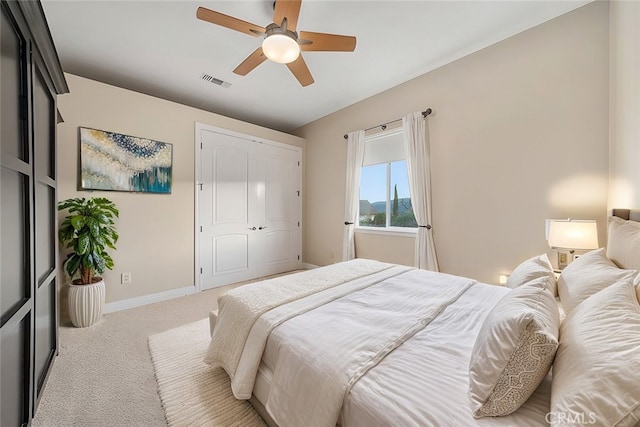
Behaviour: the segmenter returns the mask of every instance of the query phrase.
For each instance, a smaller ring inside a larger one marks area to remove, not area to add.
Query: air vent
[[[201,79],[210,83],[215,84],[222,87],[227,88],[231,86],[231,83],[223,81],[208,74],[204,73],[201,75]]]

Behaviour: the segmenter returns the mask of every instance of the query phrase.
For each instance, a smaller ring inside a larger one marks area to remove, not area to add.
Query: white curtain
[[[411,200],[415,217],[419,227],[416,238],[415,249],[415,266],[421,269],[438,271],[438,265],[433,237],[433,230],[431,224],[431,199],[430,176],[430,152],[426,121],[421,112],[416,112],[405,115],[402,120],[403,126],[405,150]]]
[[[347,147],[348,146],[346,174],[345,205],[343,247],[343,261],[351,260],[355,258],[355,239],[354,234],[355,226],[359,209],[359,194],[361,171],[364,152],[364,130],[348,133]]]

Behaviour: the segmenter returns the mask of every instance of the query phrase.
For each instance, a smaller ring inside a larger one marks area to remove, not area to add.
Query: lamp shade
[[[284,64],[293,62],[297,59],[300,53],[300,47],[296,40],[288,35],[276,33],[268,36],[262,41],[262,50],[266,57],[275,62]]]
[[[598,244],[597,225],[595,220],[551,220],[549,224],[549,234],[548,243],[551,248],[560,248],[584,250],[594,249],[598,248]]]

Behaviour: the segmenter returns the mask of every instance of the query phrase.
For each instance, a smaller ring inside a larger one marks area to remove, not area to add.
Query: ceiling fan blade
[[[232,71],[236,74],[242,75],[242,76],[246,75],[267,59],[267,57],[263,54],[262,47],[259,47],[240,64]]]
[[[303,87],[307,86],[314,83],[314,80],[301,54],[295,61],[286,64],[293,74]]]
[[[302,42],[300,44],[301,50],[306,51],[354,51],[356,46],[356,37],[352,36],[339,35],[323,33],[300,31],[299,38]],[[305,43],[304,40],[312,42],[310,43]]]
[[[196,15],[198,19],[218,25],[257,37],[266,32],[265,28],[239,19],[234,17],[223,14],[203,7],[198,7]]]
[[[295,32],[300,11],[301,5],[301,0],[275,0],[275,7],[274,11],[273,22],[278,25],[281,25],[284,18],[288,19],[287,20],[287,29]]]

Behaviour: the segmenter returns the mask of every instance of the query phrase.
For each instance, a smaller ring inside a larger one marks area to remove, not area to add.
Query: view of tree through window
[[[410,198],[408,178],[405,160],[361,167],[359,225],[369,227],[405,227],[414,228],[418,226],[414,216]]]

